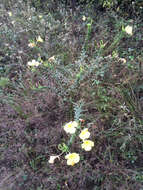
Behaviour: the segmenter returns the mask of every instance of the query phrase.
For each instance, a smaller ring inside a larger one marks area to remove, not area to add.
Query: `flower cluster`
[[[32,48],[35,47],[36,47],[38,41],[39,42],[41,43],[45,41],[40,37],[42,36],[38,36],[36,39],[36,43],[35,41],[30,41],[30,44],[29,42],[28,47]]]
[[[90,131],[89,133],[88,128],[83,129],[80,133],[79,136],[79,137],[83,142],[81,146],[85,151],[89,151],[93,148],[91,147],[94,147],[94,142],[90,140],[86,140],[90,137]],[[74,134],[76,132],[78,125],[79,124],[75,121],[72,121],[64,125],[64,127],[63,127],[66,132],[67,133]]]
[[[83,129],[79,135],[80,138],[83,142],[81,146],[85,151],[89,151],[93,148],[91,147],[94,147],[94,142],[90,140],[86,140],[90,137],[90,131],[89,133],[88,128],[84,128],[86,129]]]
[[[65,131],[67,133],[72,135],[70,141],[68,142],[73,142],[73,138],[78,135],[79,137],[82,141],[81,148],[85,150],[86,151],[90,151],[94,146],[94,142],[90,140],[87,139],[90,137],[90,131],[89,133],[88,128],[85,128],[79,132],[80,126],[78,122],[76,121],[72,121],[68,123],[66,123],[63,127],[63,128]],[[73,166],[80,161],[80,157],[79,154],[74,152],[75,153],[68,153],[65,157],[65,158],[67,161],[67,165],[69,165]],[[65,144],[63,145],[59,145],[61,151],[62,149],[62,155],[64,152],[68,152],[70,151],[66,151],[69,149],[65,149]],[[54,160],[57,158],[59,158],[59,156],[50,156],[49,163],[54,163]]]
[[[28,62],[27,65],[29,66],[33,66],[38,67],[41,63],[33,59],[33,60]]]

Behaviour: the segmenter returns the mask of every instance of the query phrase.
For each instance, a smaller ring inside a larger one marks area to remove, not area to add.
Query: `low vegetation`
[[[143,23],[142,17],[143,5],[139,1],[129,4],[132,9],[125,11],[125,3],[117,5],[116,1],[99,1],[97,6],[91,1],[86,2],[78,1],[74,10],[67,4],[47,1],[3,0],[0,4],[0,106],[0,185],[0,190],[91,190],[143,190],[143,171],[142,167],[143,149],[143,41],[142,33]],[[130,10],[134,11],[132,16]]]

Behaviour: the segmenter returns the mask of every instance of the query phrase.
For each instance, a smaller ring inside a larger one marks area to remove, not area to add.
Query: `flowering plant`
[[[64,127],[63,127],[66,132],[72,134],[74,134],[76,131],[77,126],[78,128],[78,123],[76,121],[72,121],[64,125]]]
[[[72,166],[77,163],[79,162],[80,158],[79,154],[75,153],[70,153],[66,155],[65,158],[66,160],[67,158],[67,165],[71,165]]]
[[[37,42],[41,42],[42,44],[43,40],[40,35],[39,37],[38,35]]]
[[[94,145],[94,142],[90,140],[84,140],[82,145],[80,146],[86,151],[90,151]]]
[[[81,148],[85,150],[86,151],[91,151],[91,150],[94,146],[94,142],[88,139],[90,136],[90,131],[89,133],[88,128],[83,128],[85,129],[81,130],[81,122],[84,122],[84,120],[79,119],[79,121],[71,121],[67,123],[63,126],[63,128],[66,133],[71,135],[71,136],[67,144],[67,145],[64,143],[58,145],[59,150],[63,151],[62,152],[60,155],[54,156],[50,156],[49,163],[53,164],[55,159],[57,158],[64,153],[66,153],[65,159],[67,160],[67,165],[73,166],[80,161],[80,157],[78,153],[75,152],[73,153],[70,152],[70,146],[74,141],[75,137],[79,136],[78,137],[82,140]]]
[[[88,128],[84,128],[86,129],[83,129],[79,135],[80,139],[84,140],[89,138],[90,134],[90,131],[89,133]]]
[[[41,63],[33,59],[33,60],[28,62],[27,65],[29,66],[33,66],[38,67]]]
[[[132,29],[133,31],[133,27],[129,25],[125,27],[125,32],[130,35],[134,34],[133,33]]]

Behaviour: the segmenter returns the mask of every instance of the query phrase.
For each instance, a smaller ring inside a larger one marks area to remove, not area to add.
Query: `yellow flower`
[[[43,39],[39,36],[38,35],[37,42],[43,42]]]
[[[37,45],[33,42],[32,42],[28,44],[29,48],[30,46],[31,48],[36,46]]]
[[[39,61],[33,60],[30,62],[30,61],[26,64],[29,66],[36,66],[36,67],[40,65],[42,63],[37,62]]]
[[[11,18],[12,15],[12,12],[8,12],[8,14]]]
[[[129,25],[125,27],[125,32],[130,35],[134,34],[132,32],[132,26],[129,26]]]
[[[82,145],[81,145],[84,150],[86,151],[90,151],[92,148],[93,146],[94,148],[94,142],[90,140],[84,140]]]
[[[89,133],[88,128],[85,128],[84,131],[83,129],[79,135],[80,139],[84,140],[89,138],[90,134],[90,131]]]
[[[59,156],[50,156],[50,158],[48,162],[51,164],[53,164],[56,158],[59,158]]]
[[[76,127],[77,129],[78,123],[76,121],[72,121],[64,125],[64,129],[67,133],[74,134],[76,131]]]
[[[79,162],[80,158],[79,154],[75,153],[70,153],[66,155],[65,158],[66,160],[67,158],[67,165],[71,165],[72,166],[77,163]]]

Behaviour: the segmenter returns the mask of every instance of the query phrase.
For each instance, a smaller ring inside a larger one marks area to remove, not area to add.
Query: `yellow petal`
[[[43,39],[39,36],[38,35],[37,42],[43,42]]]
[[[70,122],[66,124],[65,123],[64,129],[67,133],[74,134],[76,132],[76,128],[78,125],[78,123],[74,121],[72,121]]]
[[[79,135],[80,139],[84,140],[89,138],[90,136],[90,131],[89,133],[88,128],[85,128],[84,131],[83,129]]]
[[[64,159],[67,159],[67,165],[71,165],[72,166],[76,163],[78,163],[80,159],[79,154],[75,153],[70,153],[64,157],[66,158]]]

